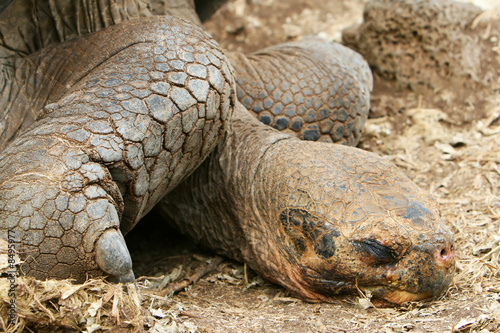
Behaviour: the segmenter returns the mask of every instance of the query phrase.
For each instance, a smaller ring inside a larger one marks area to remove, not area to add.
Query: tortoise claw
[[[120,232],[115,229],[107,229],[96,242],[96,261],[101,270],[110,275],[110,280],[114,282],[135,282],[135,277],[132,268],[132,260],[124,240]]]
[[[128,273],[117,278],[113,278],[109,279],[111,282],[120,283],[125,283],[123,284],[130,283],[135,283],[135,277],[134,273],[131,268],[131,270]]]

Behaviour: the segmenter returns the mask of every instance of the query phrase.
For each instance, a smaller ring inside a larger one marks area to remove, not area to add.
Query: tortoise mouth
[[[381,307],[388,307],[414,301],[419,301],[427,299],[433,299],[443,294],[447,289],[452,279],[453,274],[442,274],[437,277],[430,279],[420,283],[398,283],[381,279],[374,280],[362,279],[366,281],[360,281],[356,278],[354,283],[344,278],[325,279],[324,277],[318,277],[319,273],[311,268],[303,270],[302,276],[306,275],[307,287],[307,291],[304,296],[308,298],[315,298],[319,300],[327,301],[337,295],[350,293],[355,294],[359,291],[371,296],[372,304]],[[407,282],[415,282],[413,278]]]
[[[390,307],[396,305],[400,305],[407,302],[416,301],[433,298],[438,296],[443,293],[436,290],[429,290],[412,292],[404,289],[398,289],[395,285],[390,286],[382,284],[378,285],[357,285],[343,281],[321,280],[322,290],[316,289],[313,294],[317,297],[310,297],[312,295],[304,295],[318,300],[328,301],[332,297],[336,295],[348,293],[356,293],[356,290],[361,291],[365,294],[371,295],[371,303],[378,307]],[[327,289],[331,292],[326,292],[325,285],[329,285]]]
[[[415,293],[404,290],[392,289],[385,286],[373,287],[361,287],[360,285],[359,289],[366,293],[369,292],[373,295],[374,299],[372,303],[380,305],[384,305],[388,302],[388,305],[400,305],[407,302],[414,301],[418,301],[436,296],[432,292],[428,291]]]

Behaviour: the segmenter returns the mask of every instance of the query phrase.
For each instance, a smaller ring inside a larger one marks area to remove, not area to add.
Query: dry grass
[[[4,331],[21,332],[26,327],[38,332],[44,329],[49,331],[53,328],[62,327],[78,331],[94,332],[98,330],[107,330],[121,328],[129,328],[134,331],[142,327],[144,318],[139,294],[135,285],[131,284],[126,286],[110,284],[102,280],[89,280],[83,284],[74,284],[68,280],[58,281],[52,280],[40,281],[27,277],[20,277],[15,280],[17,284],[15,298],[17,321],[16,325],[7,328],[5,320],[0,323]],[[7,318],[7,305],[10,300],[6,291],[10,288],[6,279],[0,280],[1,318]]]

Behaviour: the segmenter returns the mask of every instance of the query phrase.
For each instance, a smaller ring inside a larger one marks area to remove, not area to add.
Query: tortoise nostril
[[[435,254],[436,262],[438,266],[447,267],[451,266],[453,264],[454,260],[454,254],[453,245],[449,245],[436,250]]]

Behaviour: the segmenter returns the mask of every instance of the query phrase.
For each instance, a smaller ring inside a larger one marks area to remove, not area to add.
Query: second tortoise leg
[[[238,98],[243,105],[262,122],[277,129],[294,135],[303,140],[341,143],[355,146],[359,140],[370,106],[370,94],[372,87],[372,74],[367,64],[359,54],[339,44],[333,43],[314,37],[306,37],[302,41],[286,43],[270,47],[249,55],[238,53],[230,53],[229,57],[235,69]]]

